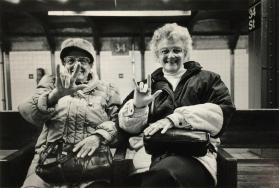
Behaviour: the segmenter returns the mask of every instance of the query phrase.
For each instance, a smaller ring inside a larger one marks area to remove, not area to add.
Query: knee
[[[21,188],[50,188],[51,186],[45,182],[39,177],[34,173],[33,173],[29,175],[25,180]]]

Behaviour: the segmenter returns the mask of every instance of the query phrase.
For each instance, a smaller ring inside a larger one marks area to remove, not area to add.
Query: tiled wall
[[[204,69],[218,73],[221,77],[221,78],[228,88],[230,89],[230,51],[228,50],[194,50],[191,59],[196,61],[199,62]]]
[[[11,81],[12,103],[12,108],[13,110],[17,110],[17,105],[33,93],[36,86],[36,69],[39,68],[44,68],[46,71],[46,73],[50,73],[51,69],[50,64],[50,52],[46,51],[31,51],[27,52],[11,52],[10,55],[10,61]],[[32,76],[33,74],[33,78],[31,78]]]
[[[248,109],[249,105],[248,90],[249,90],[248,73],[249,72],[248,67],[248,51],[245,49],[241,49],[243,50],[236,50],[235,53],[235,75],[234,73],[235,81],[235,103],[237,108],[240,109]]]
[[[197,50],[193,52],[193,60],[200,62],[202,66],[206,69],[220,74],[221,78],[229,89],[231,91],[230,84],[230,50]],[[248,55],[246,49],[239,49],[235,51],[235,59],[234,90],[234,103],[238,109],[248,109]]]
[[[111,55],[113,54],[109,51],[105,51],[100,53],[100,60],[101,78],[102,80],[115,84],[118,88],[120,92],[122,100],[131,91],[133,87],[133,84],[132,79],[135,78],[138,82],[141,78],[141,57],[139,51],[135,51],[134,55],[134,59],[135,63],[134,68],[135,75],[133,75],[133,66],[132,62],[133,56],[130,50],[129,55],[117,56]],[[119,77],[123,76],[123,78]]]
[[[51,56],[49,51],[33,51],[31,52],[11,52],[10,55],[12,94],[12,102],[13,110],[17,110],[18,104],[27,97],[31,95],[36,86],[36,69],[40,67],[46,69],[47,73],[51,73],[51,64],[50,66]],[[110,51],[103,51],[100,55],[101,79],[108,82],[114,83],[119,89],[123,99],[133,88],[132,78],[134,77],[132,72],[133,70],[132,61],[133,57],[131,51],[129,55],[119,56],[113,56]],[[192,59],[198,61],[205,69],[217,72],[230,90],[230,55],[229,50],[197,50],[193,52]],[[245,50],[236,50],[235,55],[235,103],[237,108],[244,109],[248,109],[248,55]],[[160,66],[149,50],[145,54],[145,75],[153,71]],[[135,63],[135,76],[137,81],[141,79],[141,60],[139,51],[135,51],[134,55]],[[59,53],[55,52],[55,63],[60,63]],[[33,74],[33,79],[29,79],[29,74]],[[1,104],[0,109],[3,109]]]
[[[152,51],[146,51],[145,54],[145,75],[151,74],[153,71],[160,67],[160,63],[159,63],[151,52]]]

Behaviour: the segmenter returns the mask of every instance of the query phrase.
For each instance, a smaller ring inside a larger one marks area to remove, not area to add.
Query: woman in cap
[[[55,77],[48,75],[44,76],[37,87],[33,95],[19,106],[19,111],[24,118],[31,123],[42,128],[41,133],[37,141],[35,149],[35,155],[30,167],[26,178],[23,187],[53,187],[55,186],[45,181],[38,176],[35,171],[39,161],[41,153],[45,151],[50,143],[54,143],[58,140],[62,140],[65,143],[74,145],[73,151],[79,159],[89,160],[93,166],[104,166],[109,167],[112,159],[108,144],[115,142],[117,134],[116,122],[120,101],[120,97],[117,89],[112,85],[99,80],[97,75],[93,73],[92,68],[94,64],[94,49],[91,43],[83,39],[77,38],[71,38],[66,40],[62,43],[60,55],[62,66],[58,65]],[[94,179],[73,184],[67,183],[63,186],[74,187],[72,186],[83,187],[88,187],[97,182],[106,183],[110,181],[110,173],[104,172],[100,178],[102,181],[98,179]]]

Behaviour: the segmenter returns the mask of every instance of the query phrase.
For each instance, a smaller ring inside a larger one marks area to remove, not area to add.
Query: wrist
[[[175,125],[174,121],[170,118],[168,117],[164,118],[167,119],[171,124],[173,128]]]
[[[105,141],[104,137],[100,134],[97,133],[93,135],[96,136],[98,138],[100,143],[104,142]]]
[[[140,105],[135,103],[135,99],[133,102],[133,106],[138,109],[141,109],[146,107],[148,105]]]
[[[134,108],[138,109],[142,109],[148,107],[146,106],[136,106],[134,103]]]
[[[57,102],[61,97],[57,91],[56,88],[49,93],[47,102],[48,106],[51,106],[57,103]]]

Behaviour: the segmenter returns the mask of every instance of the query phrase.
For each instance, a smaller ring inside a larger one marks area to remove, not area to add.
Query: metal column
[[[230,81],[231,97],[233,102],[235,97],[234,90],[235,92],[235,75],[234,77],[235,73],[235,56],[234,49],[231,49],[230,52]]]
[[[278,37],[279,31],[278,20],[278,4],[279,4],[277,0],[262,0],[262,15],[261,22],[262,20],[261,41],[261,48],[262,56],[261,54],[262,68],[262,86],[263,86],[261,91],[262,95],[262,108],[279,108],[279,95],[278,91],[279,87],[278,84],[279,70],[278,72],[279,66],[279,44]]]
[[[2,84],[2,89],[1,87],[2,93],[2,99],[1,99],[3,107],[2,106],[2,110],[6,110],[7,109],[6,106],[6,95],[5,80],[5,74],[4,59],[4,55],[2,50],[0,47],[0,62],[1,68]]]
[[[4,55],[4,73],[5,81],[4,79],[5,85],[5,92],[6,106],[6,110],[12,110],[12,103],[11,88],[11,84],[10,67],[10,63],[9,52],[5,52]]]

